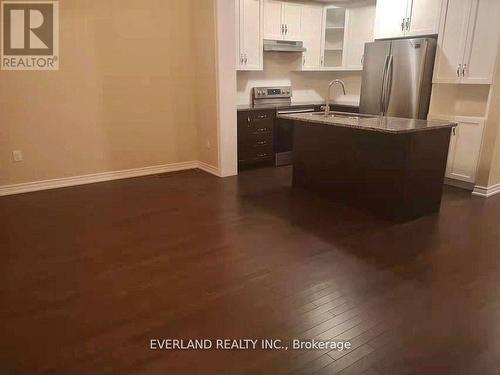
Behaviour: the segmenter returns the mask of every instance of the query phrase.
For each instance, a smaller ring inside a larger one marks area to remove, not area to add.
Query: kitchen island
[[[448,122],[432,121],[340,113],[331,113],[327,116],[321,113],[308,114],[290,114],[277,117],[294,121],[294,135],[293,186],[317,192],[331,199],[349,204],[369,211],[376,215],[399,222],[408,221],[426,215],[438,212],[440,208],[451,131],[457,124]]]

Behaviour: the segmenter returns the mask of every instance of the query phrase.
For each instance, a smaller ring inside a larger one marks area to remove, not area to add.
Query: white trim
[[[220,177],[225,177],[237,175],[237,133],[236,78],[236,12],[234,0],[216,0],[214,3],[214,8],[216,24],[216,30],[217,62],[216,66],[217,88],[217,114],[219,173]]]
[[[468,190],[472,192],[474,190],[475,184],[473,183],[468,182],[450,178],[449,177],[445,177],[444,184],[447,185],[452,186],[463,189]]]
[[[483,197],[490,197],[492,196],[500,193],[500,184],[498,184],[488,187],[479,186],[475,186],[474,190],[472,193],[473,195]]]
[[[214,175],[218,177],[222,177],[219,169],[215,167],[204,162],[199,161],[198,164],[198,168],[210,174]]]
[[[197,161],[184,162],[137,168],[124,170],[106,172],[77,176],[68,177],[17,184],[0,186],[0,196],[18,194],[44,190],[102,182],[151,175],[198,168],[213,175],[220,176],[219,169],[205,163]]]

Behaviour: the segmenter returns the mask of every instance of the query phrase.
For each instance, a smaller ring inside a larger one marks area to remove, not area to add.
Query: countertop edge
[[[299,122],[304,122],[310,124],[348,128],[375,132],[389,134],[401,134],[416,133],[420,132],[451,128],[457,127],[459,123],[440,120],[433,120],[429,121],[425,120],[419,120],[421,121],[433,123],[434,125],[427,127],[407,129],[386,129],[377,127],[373,127],[365,125],[357,125],[338,122],[324,121],[316,119],[308,119],[292,114],[277,115],[278,118],[291,120]],[[404,118],[386,117],[389,119],[395,119],[395,121],[405,120]],[[415,121],[412,119],[405,119],[411,121]],[[379,116],[374,118],[380,118]],[[370,120],[368,117],[366,120]]]

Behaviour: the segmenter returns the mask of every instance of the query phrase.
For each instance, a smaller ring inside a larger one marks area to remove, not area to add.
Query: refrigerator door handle
[[[385,91],[387,76],[387,71],[389,58],[388,54],[385,58],[383,71],[382,75],[381,86],[381,94],[379,104],[380,114],[384,116]]]
[[[387,112],[388,108],[392,91],[393,73],[393,55],[390,55],[388,64],[387,73],[386,86],[384,90],[384,116]]]

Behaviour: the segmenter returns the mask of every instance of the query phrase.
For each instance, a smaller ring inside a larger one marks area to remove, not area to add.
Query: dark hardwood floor
[[[446,187],[440,214],[404,224],[386,222],[300,190],[291,190],[291,168],[244,171],[238,178],[221,179],[196,171],[111,182],[0,198],[0,374],[126,374],[171,375],[304,374],[396,374],[483,375],[500,374],[500,195],[489,199],[475,198],[463,190]],[[148,340],[158,338],[220,338],[280,338],[287,342],[294,338],[351,340],[350,351],[150,351]]]

